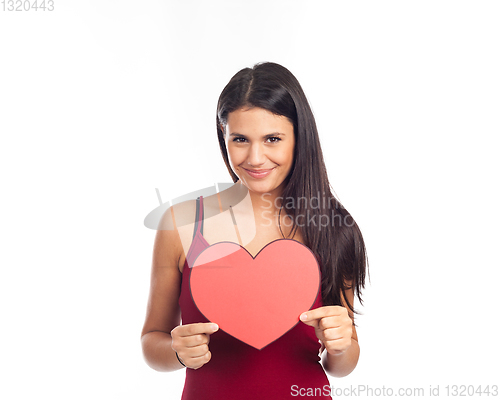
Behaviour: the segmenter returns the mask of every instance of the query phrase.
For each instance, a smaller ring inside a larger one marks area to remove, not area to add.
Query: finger
[[[205,334],[198,334],[200,335],[195,335],[191,336],[183,337],[180,338],[181,344],[186,347],[194,347],[209,343],[209,335]]]
[[[341,330],[342,329],[334,328],[330,328],[323,330],[322,334],[324,338],[326,341],[332,341],[340,339],[342,339],[344,336]]]
[[[201,367],[211,360],[211,353],[209,350],[207,353],[202,356],[194,358],[192,358],[188,361],[189,365],[189,367],[193,369],[197,369]]]
[[[351,338],[347,337],[343,337],[338,339],[325,341],[325,347],[328,352],[332,354],[341,354],[347,350],[351,345]]]
[[[319,320],[316,319],[308,320],[307,317],[303,317],[301,314],[300,319],[305,325],[311,326],[315,328],[315,329],[319,329]]]
[[[195,358],[200,357],[206,354],[209,350],[208,345],[204,344],[199,346],[194,347],[186,348],[186,350],[182,352],[183,356],[186,357],[191,358]]]
[[[338,316],[333,316],[329,317],[324,317],[319,320],[319,328],[323,330],[331,328],[337,328],[342,326],[342,322],[343,322],[342,318]]]
[[[175,328],[177,335],[182,337],[191,336],[199,334],[211,334],[215,332],[219,329],[218,325],[213,323],[197,323],[193,324],[183,325]]]
[[[319,323],[322,317],[322,316],[327,315],[327,313],[324,309],[327,307],[323,307],[313,310],[309,310],[309,311],[301,314],[299,318],[304,324],[314,327],[315,329],[319,329]]]
[[[300,319],[302,322],[306,322],[323,318],[329,316],[338,316],[342,315],[344,307],[338,306],[323,306],[303,313],[300,315]]]

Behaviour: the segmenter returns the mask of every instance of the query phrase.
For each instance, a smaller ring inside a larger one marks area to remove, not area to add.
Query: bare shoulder
[[[196,214],[196,200],[187,200],[172,206],[171,209],[169,218],[177,233],[177,237],[179,242],[179,255],[177,267],[181,273],[184,265],[187,253],[192,243]]]
[[[229,212],[229,205],[241,202],[241,195],[239,197],[233,192],[229,190],[204,196],[203,201],[204,237],[210,242],[215,242],[220,241],[226,237],[224,229],[227,228],[234,229]],[[186,257],[193,240],[196,220],[196,199],[191,199],[176,204],[164,214],[164,221],[161,226],[168,229],[176,229],[180,247],[178,262],[179,271],[183,271]]]
[[[180,323],[180,313],[178,301],[180,296],[181,276],[179,268],[179,260],[183,253],[180,231],[176,223],[176,206],[167,209],[162,216],[159,222],[154,244],[149,297],[146,318],[141,336],[154,331],[169,332]]]
[[[171,208],[171,215],[173,216],[176,229],[178,229],[190,224],[194,224],[195,220],[196,208],[196,200],[187,200],[174,205]]]

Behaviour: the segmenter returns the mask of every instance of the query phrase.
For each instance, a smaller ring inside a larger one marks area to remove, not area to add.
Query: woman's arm
[[[343,377],[349,375],[355,368],[359,359],[360,349],[356,330],[354,324],[354,316],[347,306],[347,305],[341,292],[341,297],[343,305],[352,321],[352,333],[349,347],[343,352],[333,352],[324,351],[322,358],[322,364],[326,372],[330,375],[336,377]],[[346,291],[346,295],[351,305],[354,305],[354,293],[352,288]]]
[[[180,312],[178,301],[180,293],[181,275],[179,268],[179,260],[183,251],[181,241],[177,230],[173,223],[172,212],[169,208],[163,216],[156,234],[153,253],[150,290],[145,322],[141,334],[141,341],[143,353],[146,363],[152,368],[158,371],[173,371],[183,368],[176,356],[175,352],[171,347],[172,338],[170,332],[180,324]]]
[[[360,352],[360,348],[357,340],[353,339],[352,338],[351,345],[347,351],[341,354],[337,355],[333,355],[326,351],[323,353],[322,360],[322,364],[326,372],[330,375],[336,377],[343,377],[349,375],[355,368],[357,364]]]
[[[337,377],[342,377],[347,375],[353,371],[356,366],[360,352],[357,335],[353,322],[354,320],[352,312],[347,308],[345,300],[341,296],[343,306],[325,306],[314,309],[301,314],[300,320],[304,323],[315,328],[316,335],[323,345],[321,351],[326,350],[323,354],[322,360],[322,364],[325,370],[329,375]],[[349,300],[350,304],[353,304],[354,296],[351,288],[346,292],[346,296]]]

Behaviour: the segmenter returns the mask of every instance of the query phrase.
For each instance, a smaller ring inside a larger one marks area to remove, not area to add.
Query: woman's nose
[[[261,145],[260,143],[254,143],[250,148],[248,157],[247,161],[249,165],[255,166],[259,166],[264,164],[266,160],[266,156],[264,150]]]

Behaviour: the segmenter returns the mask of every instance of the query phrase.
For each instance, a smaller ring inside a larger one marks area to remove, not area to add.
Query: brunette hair
[[[293,124],[295,137],[294,160],[290,173],[286,179],[286,185],[281,196],[284,201],[280,208],[293,220],[291,235],[297,230],[300,216],[310,221],[317,221],[314,226],[308,223],[300,226],[305,243],[315,254],[321,267],[322,277],[321,287],[323,305],[341,305],[341,292],[348,307],[354,313],[358,313],[345,295],[345,291],[352,288],[362,305],[361,293],[365,283],[365,274],[368,269],[365,245],[359,227],[349,213],[331,192],[314,116],[299,82],[289,70],[276,63],[266,62],[257,64],[252,68],[244,68],[233,76],[222,92],[218,101],[216,118],[218,139],[223,159],[234,182],[239,179],[230,166],[225,142],[224,133],[229,113],[242,108],[259,107],[278,115],[287,117]],[[318,206],[312,207],[311,203],[314,196],[321,197]],[[319,224],[326,218],[329,223],[325,226]],[[292,202],[294,207],[287,207]],[[280,225],[280,233],[284,236]]]

